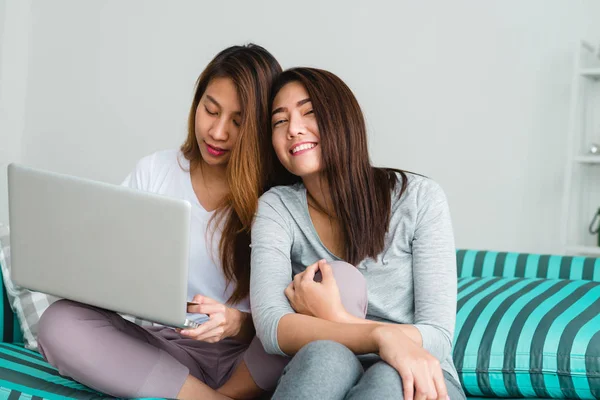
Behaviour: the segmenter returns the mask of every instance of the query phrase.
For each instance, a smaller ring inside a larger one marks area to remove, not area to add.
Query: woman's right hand
[[[393,325],[381,325],[373,330],[373,338],[378,347],[380,357],[398,371],[402,379],[404,394],[404,399],[409,400],[449,400],[445,381],[439,361],[423,348],[418,345],[399,329]]]
[[[211,343],[215,343],[229,337],[233,337],[239,334],[244,320],[244,313],[234,308],[228,307],[209,297],[200,295],[195,295],[191,303],[187,307],[187,312],[201,314],[205,314],[209,316],[209,320],[205,322],[198,327],[179,330],[180,335],[196,340]]]

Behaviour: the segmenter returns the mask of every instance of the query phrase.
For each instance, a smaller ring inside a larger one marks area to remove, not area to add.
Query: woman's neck
[[[325,214],[331,218],[335,218],[336,216],[335,208],[331,199],[331,195],[329,186],[325,178],[321,176],[314,175],[309,177],[303,177],[303,183],[307,190],[309,207],[311,206],[318,211]]]
[[[221,167],[211,166],[201,160],[191,165],[190,172],[193,189],[201,205],[208,211],[214,210],[221,205],[222,200],[227,196],[230,191],[226,173],[226,167]]]
[[[341,228],[341,223],[337,216],[331,197],[331,192],[326,179],[322,177],[315,179],[302,178],[307,190],[308,211],[314,227],[323,245],[333,254],[340,258],[344,258],[346,251],[344,233]]]
[[[199,175],[200,178],[206,186],[215,188],[221,191],[228,188],[227,174],[227,170],[226,166],[212,166],[208,164],[201,159],[196,163],[192,167],[193,171],[195,175]]]

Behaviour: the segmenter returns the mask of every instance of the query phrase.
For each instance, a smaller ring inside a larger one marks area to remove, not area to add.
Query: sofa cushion
[[[454,361],[465,391],[472,396],[572,398],[592,399],[600,397],[600,283],[591,281],[535,278],[468,277],[459,279],[457,313],[453,355]]]
[[[456,252],[458,277],[513,277],[585,280],[600,282],[600,258],[575,256],[548,255],[508,252],[501,252],[478,250],[463,250]]]
[[[73,398],[78,399],[109,398],[72,380],[63,377],[37,353],[26,349],[14,344],[0,343],[0,386],[5,390],[18,391],[22,393],[49,399],[56,398]]]
[[[61,375],[37,353],[14,344],[0,343],[0,398],[33,398],[32,396],[49,400],[70,398],[75,399],[111,399],[115,397],[102,394]]]

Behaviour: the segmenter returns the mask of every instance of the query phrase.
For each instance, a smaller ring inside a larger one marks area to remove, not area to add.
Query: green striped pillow
[[[547,279],[537,278],[465,277],[458,280],[458,304],[453,356],[464,390],[471,396],[567,398],[578,398],[587,399],[600,398],[600,283],[585,280]]]
[[[600,258],[531,254],[523,253],[474,250],[458,250],[456,254],[457,258],[457,267],[458,277],[513,277],[567,279],[577,280],[581,279],[600,282]]]

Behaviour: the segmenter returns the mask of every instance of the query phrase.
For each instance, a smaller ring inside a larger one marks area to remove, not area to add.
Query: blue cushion
[[[111,399],[115,397],[102,394],[68,378],[60,376],[57,370],[45,361],[41,355],[14,344],[0,343],[0,398],[28,399],[33,398],[55,400],[68,398],[77,399]]]
[[[49,399],[61,399],[68,397],[79,399],[102,398],[106,397],[72,380],[63,377],[37,353],[14,344],[0,343],[0,386],[5,390],[18,391],[22,393]]]
[[[469,396],[572,398],[592,399],[600,397],[600,283],[582,280],[548,279],[535,278],[468,277],[459,279],[457,319],[454,342],[453,356],[463,387]]]
[[[600,258],[590,257],[535,254],[508,252],[501,252],[478,250],[456,250],[458,277],[513,277],[585,280],[600,282]]]

